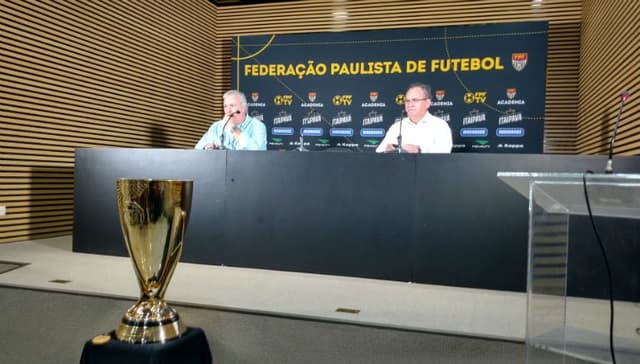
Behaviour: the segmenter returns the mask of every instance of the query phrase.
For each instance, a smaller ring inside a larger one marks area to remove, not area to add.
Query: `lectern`
[[[568,272],[581,268],[570,266],[569,252],[572,248],[570,221],[575,216],[588,215],[588,208],[584,192],[583,173],[552,173],[498,172],[498,177],[529,200],[528,266],[527,271],[527,310],[525,339],[527,363],[566,363],[569,357],[596,363],[610,363],[609,338],[609,303],[608,299],[571,296],[567,292],[576,291],[569,287]],[[602,218],[639,220],[640,216],[640,174],[586,174],[585,179],[592,215]],[[640,334],[633,327],[640,324],[640,306],[636,303],[617,300],[615,304],[616,324],[614,335],[617,363],[640,363]],[[607,235],[600,237],[610,245],[617,241],[607,241]],[[585,217],[580,222],[589,222]]]

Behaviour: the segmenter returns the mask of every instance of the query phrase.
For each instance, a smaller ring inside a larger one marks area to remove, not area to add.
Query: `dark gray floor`
[[[175,306],[187,325],[201,327],[206,333],[216,364],[235,363],[365,363],[369,364],[384,363],[492,363],[524,363],[524,346],[520,343],[478,339],[336,323],[305,320],[190,307]],[[3,319],[0,334],[0,364],[55,363],[78,363],[84,342],[96,335],[113,330],[124,312],[133,302],[109,298],[0,287],[0,305]]]

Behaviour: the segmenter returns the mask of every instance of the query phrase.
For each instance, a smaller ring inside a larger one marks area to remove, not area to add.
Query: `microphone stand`
[[[231,119],[234,115],[235,114],[239,114],[241,113],[238,109],[230,114],[226,115],[227,119],[222,128],[220,136],[220,144],[218,148],[216,149],[221,150],[226,150],[225,146],[224,145],[224,135],[226,128],[226,127]]]
[[[304,140],[303,133],[301,133],[299,138],[299,142],[300,144],[298,148],[295,148],[299,151],[305,152],[309,150],[304,147]]]
[[[402,147],[402,121],[403,121],[401,116],[399,123],[399,133],[397,139],[398,145],[397,149],[399,154],[400,153],[404,153],[404,151]]]
[[[621,118],[621,114],[625,103],[629,96],[629,92],[625,90],[620,96],[621,99],[615,124],[610,143],[607,163],[605,169],[605,174],[612,174],[613,172],[612,162],[613,152],[613,148],[617,131],[618,126]]]
[[[224,145],[224,135],[226,128],[227,125],[230,120],[230,116],[226,122],[225,122],[221,131],[220,138],[220,144],[218,148],[218,150],[224,150],[226,149]]]

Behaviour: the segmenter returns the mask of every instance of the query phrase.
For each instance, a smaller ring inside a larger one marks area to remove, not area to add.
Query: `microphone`
[[[605,174],[613,174],[612,160],[613,154],[613,149],[618,126],[621,118],[621,114],[626,100],[628,99],[630,94],[628,90],[624,90],[620,95],[620,104],[615,124],[610,143],[607,163],[605,169]]]

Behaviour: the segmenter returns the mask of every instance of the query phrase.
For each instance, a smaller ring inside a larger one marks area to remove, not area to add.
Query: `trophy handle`
[[[186,230],[187,216],[187,212],[179,207],[174,207],[174,217],[171,229],[171,241],[177,242],[171,247],[167,253],[171,257],[170,259],[173,263],[175,260],[175,264],[169,264],[169,269],[164,271],[161,278],[161,282],[169,282],[180,259],[182,251],[184,236]],[[158,292],[158,297],[163,299],[165,294],[168,284],[164,284]]]

